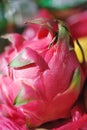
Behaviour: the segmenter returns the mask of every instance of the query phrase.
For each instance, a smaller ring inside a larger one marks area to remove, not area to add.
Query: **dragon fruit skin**
[[[4,57],[8,63],[8,72],[7,76],[14,82],[17,84],[9,91],[8,87],[4,89],[8,89],[8,94],[11,101],[11,105],[12,105],[21,111],[24,115],[26,119],[27,124],[31,127],[35,127],[40,125],[46,122],[54,120],[63,118],[67,118],[70,116],[70,112],[73,105],[77,99],[83,86],[84,79],[84,75],[76,56],[72,46],[70,44],[70,38],[69,33],[66,28],[65,25],[59,24],[58,28],[59,35],[57,41],[51,42],[54,37],[54,32],[50,32],[49,29],[44,28],[47,34],[43,36],[43,29],[39,30],[38,34],[37,32],[37,37],[31,41],[22,39],[21,42],[17,42],[16,38],[17,34],[11,34],[7,37],[11,36],[12,38],[11,43],[12,41],[12,45],[10,49],[7,49],[7,52]],[[57,24],[56,27],[59,23],[54,22],[54,24]],[[15,93],[13,94],[10,96],[11,93]],[[14,91],[15,89],[16,87],[16,92]],[[8,100],[6,103],[7,103],[8,106]]]
[[[0,116],[0,129],[3,130],[15,130],[13,129],[18,130],[28,130],[25,125],[23,127],[22,125],[17,123],[17,121],[16,123],[14,119],[13,122],[11,119],[3,117],[4,116]]]
[[[15,130],[13,129],[18,130],[27,130],[26,121],[26,119],[22,111],[13,105],[14,101],[15,98],[19,90],[18,84],[11,79],[5,75],[0,75],[0,129],[2,130],[6,129],[4,130]],[[15,88],[16,86],[16,90]]]

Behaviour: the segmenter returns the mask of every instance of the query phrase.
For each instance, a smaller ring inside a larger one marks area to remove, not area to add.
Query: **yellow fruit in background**
[[[85,62],[87,62],[87,37],[83,37],[78,39],[78,41],[80,45],[80,47],[79,47],[79,45],[77,44],[76,40],[74,41],[74,47],[77,57],[80,63],[83,63],[84,59],[83,58],[82,50],[83,50],[83,53],[84,53]],[[81,50],[81,49],[83,49]],[[80,48],[81,47],[81,48]]]

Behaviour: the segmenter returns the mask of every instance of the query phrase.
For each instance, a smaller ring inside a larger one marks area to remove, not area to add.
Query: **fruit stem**
[[[58,27],[59,28],[58,35],[58,43],[60,43],[60,41],[64,41],[67,45],[69,49],[69,50],[73,50],[73,48],[70,44],[70,40],[71,36],[68,29],[66,24],[62,21],[59,20]]]

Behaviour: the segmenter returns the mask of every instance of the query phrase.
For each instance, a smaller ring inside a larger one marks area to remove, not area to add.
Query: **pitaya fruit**
[[[16,119],[12,120],[14,119],[10,119],[6,117],[0,115],[0,129],[3,130],[28,130],[25,124],[22,124],[22,122],[18,124],[18,122],[16,122]]]
[[[67,118],[71,116],[70,113],[72,107],[76,100],[77,100],[80,93],[82,89],[84,81],[84,74],[74,51],[72,42],[71,41],[71,36],[66,25],[62,21],[56,20],[51,21],[46,19],[41,21],[38,20],[40,27],[36,36],[31,40],[26,40],[22,39],[20,43],[19,43],[17,38],[15,34],[9,34],[12,38],[11,42],[13,43],[10,49],[7,49],[8,53],[7,52],[4,58],[8,63],[8,72],[7,76],[14,82],[17,84],[14,88],[14,93],[12,96],[11,93],[13,93],[13,89],[10,89],[10,91],[8,91],[9,98],[12,98],[10,103],[14,107],[15,107],[24,114],[28,126],[30,127],[34,127],[39,126],[44,123],[50,121],[52,121],[58,119]],[[30,21],[35,23],[38,21]],[[4,89],[8,89],[8,87]],[[17,90],[15,93],[15,89]]]
[[[84,85],[85,83],[84,87],[84,91],[82,91],[82,97],[81,97],[83,100],[83,105],[85,108],[84,113],[86,113],[87,111],[87,11],[85,10],[83,11],[82,12],[70,17],[70,18],[67,19],[67,22],[70,29],[70,31],[74,40],[74,49],[78,59],[81,65],[81,66],[83,69],[85,76],[85,80],[86,78]],[[86,119],[87,117],[85,119],[85,120],[82,120],[83,124],[85,121],[85,126],[84,124],[82,128],[79,129],[84,130],[86,130],[87,128],[87,119]],[[80,124],[81,126],[81,121]],[[81,118],[83,118],[82,116]],[[76,123],[75,125],[77,125]]]
[[[0,129],[3,130],[28,130],[26,124],[26,119],[23,112],[19,109],[13,105],[15,97],[19,90],[19,88],[17,84],[18,83],[16,83],[9,77],[3,74],[1,74],[0,77]]]

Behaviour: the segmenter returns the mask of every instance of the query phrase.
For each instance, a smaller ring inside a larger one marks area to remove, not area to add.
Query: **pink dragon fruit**
[[[26,127],[25,123],[24,126],[21,124],[22,122],[18,124],[18,122],[14,122],[17,120],[15,119],[16,120],[12,120],[8,118],[1,116],[0,117],[0,129],[3,130],[28,130]]]
[[[26,124],[30,127],[34,127],[39,126],[44,123],[50,121],[52,121],[58,119],[67,118],[71,116],[70,113],[72,107],[75,102],[78,98],[83,86],[84,78],[83,70],[82,70],[74,52],[73,47],[71,43],[71,37],[68,30],[66,25],[63,22],[55,20],[52,21],[48,20],[44,20],[40,21],[37,21],[40,23],[40,27],[38,30],[37,36],[31,40],[24,40],[21,35],[17,34],[10,34],[5,37],[10,37],[10,42],[13,44],[7,50],[7,52],[4,57],[4,58],[8,63],[8,71],[7,77],[15,83],[15,85],[11,85],[8,89],[8,84],[5,88],[5,95],[4,99],[6,99],[6,97],[10,100],[10,104],[15,108],[16,108],[25,116],[26,120]],[[4,102],[8,105],[9,105],[8,100]],[[35,21],[30,21],[33,22]]]
[[[4,104],[0,104],[0,129],[3,130],[28,130],[25,122],[25,118],[21,111],[18,110],[18,109],[11,106],[8,106]]]
[[[1,75],[0,76],[0,129],[3,130],[27,130],[26,121],[26,119],[22,111],[13,105],[15,97],[18,92],[18,88],[19,88],[17,84],[18,83],[16,83],[7,76],[3,74]],[[16,90],[15,88],[16,86]]]

